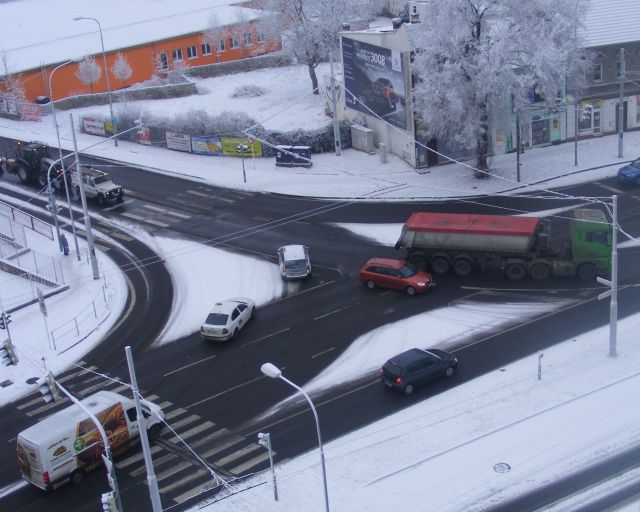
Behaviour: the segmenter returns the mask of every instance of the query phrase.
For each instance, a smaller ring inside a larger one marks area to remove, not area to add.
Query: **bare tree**
[[[126,82],[132,75],[132,70],[125,56],[120,51],[116,57],[114,64],[111,69],[112,75],[122,82],[122,86],[125,87],[126,86]]]
[[[88,56],[79,62],[77,71],[75,73],[76,77],[84,83],[89,85],[91,93],[93,93],[93,84],[99,80],[101,76],[101,69],[95,61],[95,60],[92,56]]]
[[[20,79],[20,75],[12,74],[11,71],[11,65],[9,61],[9,57],[7,53],[3,52],[0,58],[0,91],[11,95],[16,102],[22,102],[26,101],[26,95]]]

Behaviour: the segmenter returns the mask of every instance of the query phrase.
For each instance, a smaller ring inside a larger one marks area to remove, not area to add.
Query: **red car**
[[[360,269],[359,276],[361,282],[371,289],[378,287],[389,288],[403,290],[409,295],[426,292],[430,287],[434,285],[430,274],[424,271],[420,271],[412,264],[405,260],[384,258],[372,258]]]

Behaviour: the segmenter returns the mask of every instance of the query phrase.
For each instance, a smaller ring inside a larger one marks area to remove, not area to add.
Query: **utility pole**
[[[142,446],[147,474],[147,479],[153,512],[162,512],[162,506],[156,476],[154,471],[152,457],[148,439],[144,416],[141,408],[137,382],[131,348],[130,346],[126,346],[125,351],[130,375],[132,391],[136,409],[136,413],[138,421],[139,433]]]
[[[610,296],[610,328],[609,351],[609,356],[614,358],[617,354],[617,328],[618,306],[617,296],[618,292],[618,265],[617,242],[618,218],[617,195],[612,195],[612,242],[611,281],[605,279],[598,276],[596,281],[611,288],[597,297],[600,300]]]
[[[76,170],[78,183],[78,187],[80,195],[83,211],[86,234],[94,280],[100,279],[99,271],[97,263],[89,213],[87,207],[87,203],[83,185],[82,175],[80,165],[73,116],[70,112],[70,122],[74,149]]]
[[[519,183],[521,178],[520,177],[520,169],[521,165],[520,161],[521,143],[521,133],[520,118],[520,114],[519,110],[516,110],[516,135],[517,157],[516,155],[517,161],[516,165],[517,167],[517,182]]]
[[[334,71],[333,64],[333,53],[331,50],[330,55],[330,71],[331,79],[330,77],[331,96],[333,112],[333,128],[334,136],[335,152],[336,156],[341,156],[341,142],[339,126],[337,106],[336,88]]]
[[[618,158],[623,158],[623,142],[624,120],[624,91],[625,69],[624,47],[619,49],[619,62],[620,66],[619,81],[619,92],[618,115]]]

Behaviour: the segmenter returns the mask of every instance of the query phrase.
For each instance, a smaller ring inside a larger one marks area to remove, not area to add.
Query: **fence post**
[[[105,288],[103,285],[102,289],[104,302],[106,307],[107,304],[107,301]]]
[[[74,321],[76,329],[76,335],[79,336],[79,330],[77,321],[77,317],[74,317]]]
[[[98,318],[97,311],[95,305],[95,301],[92,301],[92,304],[95,318],[97,319]]]

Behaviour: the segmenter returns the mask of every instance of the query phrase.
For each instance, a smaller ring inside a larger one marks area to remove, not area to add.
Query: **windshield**
[[[211,325],[226,325],[227,323],[228,315],[220,313],[210,313],[207,318],[205,322],[206,324]]]
[[[285,261],[285,268],[292,269],[298,269],[305,268],[306,266],[306,260],[304,259],[300,259],[296,260],[291,260]]]
[[[106,176],[99,176],[94,178],[94,183],[97,184],[106,183],[108,180]]]
[[[633,167],[640,169],[640,158],[629,164]]]
[[[405,278],[410,277],[416,274],[417,272],[417,268],[412,264],[407,262],[404,266],[399,269],[398,270],[401,276]]]

